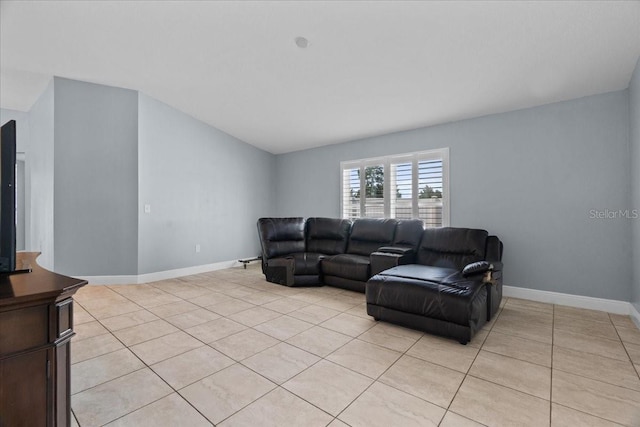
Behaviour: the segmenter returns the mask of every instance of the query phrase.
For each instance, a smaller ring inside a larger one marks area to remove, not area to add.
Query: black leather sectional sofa
[[[366,293],[367,313],[375,318],[454,338],[465,344],[497,312],[502,296],[502,244],[496,236],[491,236],[484,230],[461,228],[424,228],[421,220],[367,219],[350,220],[329,218],[262,218],[257,221],[262,250],[262,269],[268,281],[289,286],[315,286],[325,284]]]

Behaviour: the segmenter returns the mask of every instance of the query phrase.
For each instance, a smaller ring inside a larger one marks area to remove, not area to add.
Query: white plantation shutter
[[[411,161],[407,162],[406,161],[398,163],[391,163],[390,204],[390,218],[407,219],[414,218],[413,211],[413,165]]]
[[[382,158],[366,159],[341,163],[342,217],[352,219],[363,217],[376,218],[395,218],[402,219],[417,218],[422,219],[426,227],[440,227],[449,225],[448,148],[435,150],[398,155]]]
[[[360,177],[359,168],[355,168],[347,168],[342,171],[343,176],[342,183],[343,181],[342,190],[342,218],[352,219],[360,217]]]
[[[443,226],[443,163],[440,158],[435,160],[424,160],[418,162],[418,187],[419,191],[418,198],[418,214],[416,217],[422,219],[427,227],[439,227]]]
[[[385,200],[384,189],[385,168],[383,164],[364,166],[364,172],[362,186],[365,190],[363,193],[364,195],[364,208],[362,217],[373,218],[385,218]]]

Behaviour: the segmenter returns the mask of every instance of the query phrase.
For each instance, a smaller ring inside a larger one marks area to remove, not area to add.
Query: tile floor
[[[627,316],[505,298],[500,314],[467,345],[373,320],[365,314],[364,295],[334,288],[290,288],[266,282],[255,264],[247,269],[230,269],[142,285],[86,286],[75,295],[75,336],[72,342],[72,406],[75,425],[88,426],[332,426],[589,426],[640,425],[640,331]]]

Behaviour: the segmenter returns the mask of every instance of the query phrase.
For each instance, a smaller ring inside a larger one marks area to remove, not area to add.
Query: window
[[[398,155],[380,158],[341,162],[342,217],[351,219],[364,217],[373,218],[396,218],[401,219],[418,218],[423,220],[426,227],[449,226],[448,152],[448,148],[435,150]]]

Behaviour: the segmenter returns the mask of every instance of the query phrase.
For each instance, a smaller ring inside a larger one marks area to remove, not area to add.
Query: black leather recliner
[[[306,252],[303,254],[294,254],[295,265],[294,272],[294,281],[296,285],[317,284],[323,283],[322,272],[320,264],[326,257],[344,253],[346,249],[350,230],[352,225],[351,221],[344,219],[322,218],[309,218],[307,221],[307,241]],[[305,274],[312,274],[312,277],[304,277]]]
[[[299,217],[291,218],[260,218],[258,221],[258,229],[262,250],[262,270],[268,281],[285,285],[293,286],[293,278],[294,260],[289,256],[292,254],[305,252],[306,245],[305,234],[306,219]]]
[[[324,282],[329,285],[357,291],[364,292],[366,282],[371,276],[370,255],[381,247],[390,245],[394,238],[398,221],[394,219],[373,219],[367,218],[354,221],[349,238],[346,253],[336,255],[323,259],[321,264]]]
[[[498,310],[502,294],[501,258],[502,254],[502,244],[497,237],[488,235],[484,230],[457,228],[433,228],[424,230],[414,264],[399,265],[383,271],[369,279],[366,286],[367,313],[376,319],[383,320],[436,334],[454,338],[466,344],[474,335]]]
[[[324,257],[342,253],[346,250],[351,224],[351,220],[328,218],[297,218],[262,218],[258,220],[258,228],[262,249],[262,269],[268,281],[289,286],[307,286],[322,285],[320,262]]]

